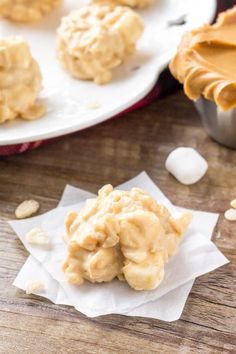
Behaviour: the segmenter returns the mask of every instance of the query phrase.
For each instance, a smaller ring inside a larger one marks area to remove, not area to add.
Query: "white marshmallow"
[[[167,158],[165,165],[167,170],[181,183],[186,185],[190,185],[195,183],[201,179],[205,174],[208,168],[208,163],[197,151],[192,148],[183,147],[179,147],[171,152]]]

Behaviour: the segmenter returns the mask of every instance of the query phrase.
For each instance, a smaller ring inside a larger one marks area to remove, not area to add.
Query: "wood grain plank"
[[[76,349],[80,349],[83,352],[95,353],[100,352],[104,353],[121,352],[126,348],[128,353],[136,353],[138,349],[141,354],[161,352],[162,353],[178,353],[180,347],[183,352],[192,353],[212,353],[212,349],[216,353],[229,352],[233,349],[233,345],[227,341],[223,347],[219,346],[219,340],[217,340],[217,336],[212,333],[212,339],[210,347],[204,343],[204,334],[199,340],[198,336],[203,333],[201,332],[191,339],[185,337],[183,332],[179,337],[169,331],[164,331],[158,326],[146,326],[146,322],[134,320],[132,324],[126,317],[122,316],[120,326],[112,324],[107,325],[99,321],[85,320],[80,319],[79,323],[64,321],[61,319],[57,320],[48,318],[35,317],[31,315],[27,317],[12,313],[3,314],[0,324],[1,329],[0,333],[4,333],[4,327],[6,333],[12,333],[24,335],[27,332],[27,339],[34,341],[41,337],[40,342],[48,342],[57,339],[57,343],[53,350],[61,352],[67,348],[71,350],[69,353],[75,350],[73,343],[78,343]],[[47,349],[44,345],[36,346],[40,353]],[[18,328],[18,323],[21,323],[21,329]],[[209,330],[205,335],[208,339]],[[8,345],[9,341],[3,340]]]

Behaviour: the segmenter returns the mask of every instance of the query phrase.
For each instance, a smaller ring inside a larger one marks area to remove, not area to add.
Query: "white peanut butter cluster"
[[[25,40],[20,37],[9,37],[0,40],[0,123],[17,118],[22,118],[28,120],[36,119],[44,113],[44,106],[36,101],[39,92],[41,88],[41,83],[42,79],[39,67],[36,61],[32,58],[29,47]]]
[[[125,280],[131,287],[137,290],[149,290],[154,289],[162,282],[164,275],[164,266],[170,256],[175,254],[181,239],[192,218],[189,213],[184,214],[178,219],[173,218],[165,207],[157,204],[151,196],[139,188],[133,188],[129,191],[113,190],[112,185],[105,185],[98,193],[97,198],[87,200],[85,207],[79,212],[72,212],[68,214],[66,221],[66,241],[68,249],[68,254],[63,266],[68,282],[79,285],[86,279],[92,282],[107,282],[117,277],[121,280]]]
[[[143,24],[139,15],[129,8],[115,5],[111,3],[102,3],[100,4],[93,4],[71,12],[68,16],[64,17],[58,30],[57,53],[59,59],[64,68],[75,78],[86,80],[93,80],[98,84],[102,84],[110,82],[112,77],[111,70],[121,64],[128,55],[132,54],[135,50],[137,41],[141,35],[143,30]]]
[[[59,5],[63,0],[4,0],[0,2],[0,17],[4,17],[17,22],[33,23],[39,21],[43,16],[49,12],[55,7]]]
[[[117,5],[127,6],[133,8],[145,8],[149,6],[153,3],[153,0],[108,0]],[[104,2],[104,0],[92,0],[93,3],[99,3]]]

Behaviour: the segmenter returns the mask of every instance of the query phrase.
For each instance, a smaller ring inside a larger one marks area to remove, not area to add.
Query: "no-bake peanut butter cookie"
[[[104,84],[112,80],[112,69],[120,65],[128,55],[134,53],[137,41],[141,35],[143,30],[143,24],[139,15],[129,8],[120,6],[116,6],[110,3],[103,3],[101,4],[93,4],[72,12],[68,16],[64,17],[58,30],[57,53],[59,59],[64,68],[75,78],[86,80],[93,80],[98,84]]]
[[[22,37],[9,37],[0,40],[0,123],[17,118],[22,118],[28,120],[36,119],[44,113],[44,107],[41,103],[37,102],[37,97],[41,88],[42,79],[39,67],[36,61],[32,58],[28,44]]]
[[[112,185],[105,185],[98,193],[97,198],[87,200],[85,207],[79,212],[70,212],[66,220],[66,230],[67,234],[65,239],[68,249],[68,254],[63,266],[67,279],[70,283],[80,285],[86,279],[92,282],[107,282],[117,277],[121,280],[125,280],[131,287],[137,290],[149,290],[154,289],[162,282],[164,275],[164,266],[170,256],[175,254],[185,231],[191,221],[191,214],[187,213],[182,215],[179,219],[173,218],[165,207],[157,204],[151,196],[139,188],[133,188],[129,191],[113,190]]]
[[[0,17],[4,17],[9,19],[13,21],[20,22],[31,23],[39,21],[45,14],[49,13],[52,9],[60,4],[64,0],[4,0],[0,2]]]

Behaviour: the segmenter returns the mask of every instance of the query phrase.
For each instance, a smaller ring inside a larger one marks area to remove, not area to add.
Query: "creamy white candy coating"
[[[186,185],[190,185],[195,183],[199,181],[205,174],[208,168],[208,163],[195,149],[186,147],[179,147],[171,152],[167,157],[165,165],[167,170],[181,183]]]

